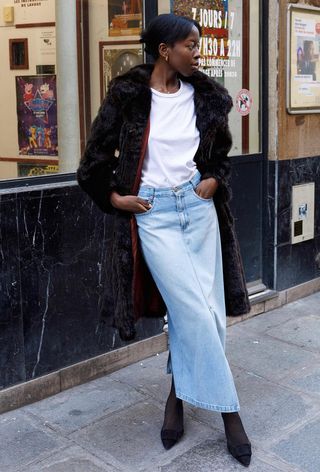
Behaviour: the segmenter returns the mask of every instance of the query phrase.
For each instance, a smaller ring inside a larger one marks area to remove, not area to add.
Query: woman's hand
[[[201,181],[200,182],[197,186],[195,190],[196,192],[201,198],[208,199],[212,198],[216,191],[218,187],[218,181],[214,178],[212,176]]]
[[[135,213],[142,213],[150,209],[151,205],[148,201],[134,195],[130,195],[122,196],[114,190],[110,196],[110,201],[113,206],[118,209]]]

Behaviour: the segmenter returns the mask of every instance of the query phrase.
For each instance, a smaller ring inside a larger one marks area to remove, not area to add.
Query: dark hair
[[[141,32],[140,43],[145,43],[145,51],[155,59],[159,58],[159,52],[158,48],[160,43],[164,43],[171,46],[174,46],[175,42],[186,39],[190,33],[193,26],[196,26],[199,31],[200,36],[201,34],[201,26],[197,21],[188,17],[175,15],[171,13],[169,14],[162,14],[152,19],[147,27]]]

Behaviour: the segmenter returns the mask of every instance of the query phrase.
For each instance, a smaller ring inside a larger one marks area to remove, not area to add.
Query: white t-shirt
[[[196,126],[196,117],[194,103],[194,89],[192,85],[179,79],[180,87],[178,91],[171,94],[163,93],[151,88],[152,93],[152,97],[150,121],[150,133],[145,157],[143,163],[141,179],[140,185],[148,185],[154,187],[169,187],[178,185],[192,178],[196,171],[196,165],[193,159],[199,146],[200,136],[199,131]]]

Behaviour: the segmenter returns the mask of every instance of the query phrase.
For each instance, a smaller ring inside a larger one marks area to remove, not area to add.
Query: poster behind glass
[[[39,75],[37,76],[16,76],[16,83],[17,110],[18,128],[19,154],[31,156],[58,156],[57,121],[56,84],[56,76]]]
[[[176,14],[190,17],[198,21],[202,28],[202,34],[200,40],[201,65],[200,69],[209,76],[216,78],[219,82],[223,84],[226,77],[237,77],[237,62],[241,57],[241,43],[240,39],[232,39],[232,31],[236,20],[234,11],[229,10],[229,0],[205,0],[196,2],[192,0],[171,0],[171,12]]]
[[[107,92],[109,83],[114,77],[124,74],[133,67],[143,63],[143,54],[142,45],[138,42],[134,41],[122,42],[124,43],[116,42],[115,44],[110,42],[100,42],[100,53],[101,57],[100,62],[103,70],[100,70],[101,92],[101,100],[104,98]]]
[[[108,37],[114,37],[139,36],[143,25],[143,0],[108,0]]]
[[[290,51],[288,59],[288,101],[287,105],[289,113],[299,113],[303,112],[312,113],[318,113],[320,110],[320,62],[319,58],[320,48],[320,9],[293,6],[289,8],[288,18],[289,22],[288,26],[290,47],[287,49]]]

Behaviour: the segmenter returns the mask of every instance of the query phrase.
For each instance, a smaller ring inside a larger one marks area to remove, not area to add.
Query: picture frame
[[[100,73],[100,97],[102,102],[106,94],[110,80],[116,76],[124,73],[136,65],[144,63],[143,47],[142,44],[135,40],[130,41],[103,41],[99,42]]]
[[[108,37],[113,38],[113,39],[127,37],[125,38],[139,37],[144,23],[144,9],[143,0],[109,0],[107,9],[108,21],[108,28],[107,33]]]
[[[287,11],[287,83],[286,106],[288,114],[303,114],[320,113],[320,8],[307,5],[289,4]]]
[[[28,42],[28,38],[16,38],[12,39],[9,39],[9,46],[10,70],[16,70],[29,69],[29,65]]]

